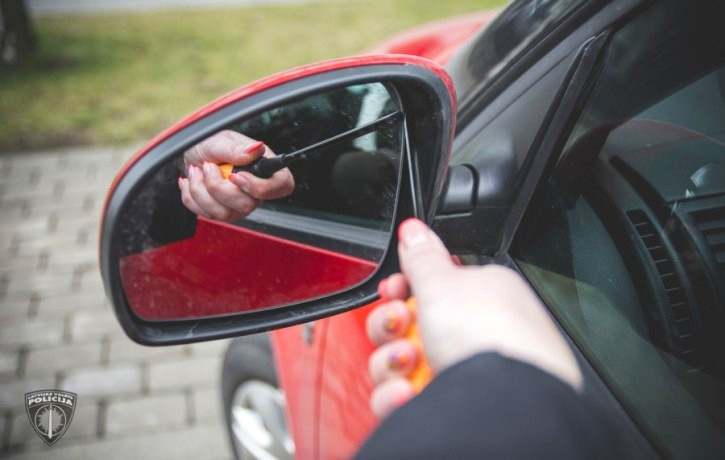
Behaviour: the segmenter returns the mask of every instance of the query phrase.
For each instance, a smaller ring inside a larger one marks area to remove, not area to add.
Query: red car
[[[514,268],[529,281],[571,342],[585,375],[585,395],[606,407],[611,417],[631,432],[628,448],[634,457],[717,458],[725,451],[725,89],[725,39],[720,30],[725,7],[721,1],[571,0],[516,0],[494,18],[489,12],[435,24],[393,38],[367,55],[314,64],[258,81],[211,103],[156,137],[126,165],[109,192],[102,227],[100,268],[120,322],[132,339],[153,346],[249,335],[233,340],[225,361],[223,391],[232,443],[239,458],[344,458],[351,455],[377,423],[367,404],[372,385],[367,374],[367,359],[372,350],[363,328],[380,280],[397,270],[395,227],[412,215],[428,222],[463,264],[497,263]],[[263,141],[279,155],[240,169],[265,177],[287,167],[295,180],[294,194],[265,202],[243,219],[225,223],[193,215],[181,204],[176,181],[185,174],[184,161],[188,148],[223,131],[235,131]]]

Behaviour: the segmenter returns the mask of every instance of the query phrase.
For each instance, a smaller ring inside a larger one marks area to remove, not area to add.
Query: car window
[[[554,29],[578,7],[586,3],[586,0],[519,0],[511,2],[480,34],[470,45],[450,61],[447,67],[454,79],[459,101],[465,101],[473,91],[486,85],[495,78],[524,51],[533,44],[539,41]]]
[[[720,25],[725,9],[721,1],[679,2],[657,2],[615,33],[608,46],[602,68],[567,140],[552,178],[542,185],[513,245],[512,256],[541,297],[637,423],[664,454],[678,458],[719,457],[725,450],[725,225],[725,46]]]

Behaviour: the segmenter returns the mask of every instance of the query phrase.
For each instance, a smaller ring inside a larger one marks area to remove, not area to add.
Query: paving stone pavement
[[[42,152],[0,154],[0,457],[11,459],[161,459],[228,459],[231,455],[222,420],[220,388],[221,363],[228,341],[160,348],[141,347],[127,339],[116,321],[101,282],[97,254],[99,220],[106,192],[117,170],[135,149],[131,148],[81,148]],[[78,393],[78,405],[72,423],[63,438],[50,448],[33,432],[24,409],[24,393],[43,389],[62,389]]]

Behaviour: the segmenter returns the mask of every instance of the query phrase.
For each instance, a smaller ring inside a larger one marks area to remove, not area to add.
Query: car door
[[[295,445],[295,457],[300,458],[317,458],[318,407],[322,362],[328,318],[318,321],[272,331],[270,334],[279,383],[284,392],[288,419]]]

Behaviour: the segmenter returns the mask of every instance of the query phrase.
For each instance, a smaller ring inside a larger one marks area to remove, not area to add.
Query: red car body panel
[[[319,400],[320,404],[318,419],[320,425],[318,436],[320,448],[320,458],[331,459],[349,458],[376,425],[378,421],[369,408],[369,399],[373,386],[368,373],[368,358],[375,348],[367,338],[365,324],[368,313],[375,307],[376,303],[344,314],[327,318],[326,337],[327,346],[323,353],[322,374]]]
[[[408,54],[427,58],[441,65],[446,63],[457,49],[494,18],[498,11],[492,10],[472,14],[461,17],[431,23],[408,30],[393,36],[368,51],[372,54]]]
[[[377,420],[369,408],[369,397],[373,387],[367,371],[368,359],[374,348],[367,338],[365,328],[366,315],[376,304],[371,305],[315,322],[313,341],[305,344],[303,325],[270,332],[280,384],[286,395],[288,416],[296,446],[296,456],[300,459],[334,459],[349,458],[376,426]],[[407,31],[395,36],[368,52],[377,53],[412,54],[430,59],[441,65],[445,64],[458,48],[496,16],[495,10],[438,22]]]
[[[193,237],[122,258],[120,262],[121,276],[127,298],[137,315],[145,319],[168,319],[201,317],[228,314],[288,304],[303,299],[323,296],[360,283],[370,276],[377,267],[376,263],[261,233],[240,227],[200,218]]]
[[[279,383],[285,394],[288,421],[295,444],[295,457],[299,459],[318,459],[319,401],[322,373],[320,372],[322,368],[326,341],[327,320],[322,320],[309,325],[296,326],[277,330],[270,334]]]

